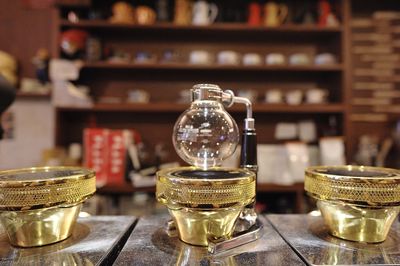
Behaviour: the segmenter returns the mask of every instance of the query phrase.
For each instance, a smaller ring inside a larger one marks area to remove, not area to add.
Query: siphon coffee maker
[[[166,205],[173,219],[167,225],[167,233],[171,236],[179,236],[180,240],[191,245],[206,246],[210,253],[218,253],[258,239],[262,233],[262,224],[258,219],[254,209],[256,192],[257,152],[257,144],[254,118],[252,116],[252,103],[246,98],[238,97],[230,90],[223,91],[219,86],[211,84],[196,84],[191,90],[191,106],[180,116],[175,124],[172,137],[175,150],[180,157],[192,166],[163,169],[157,173],[156,194],[157,200]],[[239,143],[239,132],[236,122],[225,109],[231,107],[235,103],[244,104],[246,108],[246,115],[242,137],[240,168],[227,168],[221,167],[222,162],[234,153]]]

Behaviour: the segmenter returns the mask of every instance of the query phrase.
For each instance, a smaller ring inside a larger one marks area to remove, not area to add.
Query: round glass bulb
[[[212,167],[221,165],[223,161],[234,153],[239,141],[239,134],[237,125],[233,118],[226,112],[221,103],[216,101],[202,100],[193,102],[190,108],[180,116],[175,124],[173,134],[173,142],[176,152],[183,160],[192,165],[205,169]]]

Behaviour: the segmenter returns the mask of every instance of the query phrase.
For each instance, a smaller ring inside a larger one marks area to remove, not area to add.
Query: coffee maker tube
[[[240,160],[240,167],[245,168],[257,174],[258,169],[257,162],[257,137],[255,127],[255,121],[252,115],[252,104],[250,100],[246,98],[242,97],[237,97],[233,97],[233,102],[237,103],[241,103],[246,105],[246,117],[244,121],[244,127],[242,137],[242,144]]]

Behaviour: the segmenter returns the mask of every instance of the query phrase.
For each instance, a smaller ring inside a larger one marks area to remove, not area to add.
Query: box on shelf
[[[84,131],[84,162],[85,166],[96,171],[97,179],[97,185],[102,186],[111,184],[114,185],[120,185],[125,183],[126,160],[127,160],[128,147],[138,139],[138,134],[133,130],[123,129],[119,130],[115,130],[100,128],[86,128]]]

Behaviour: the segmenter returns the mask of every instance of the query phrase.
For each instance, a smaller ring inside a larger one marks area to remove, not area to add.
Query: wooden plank
[[[373,26],[373,20],[368,18],[363,18],[355,19],[357,18],[352,18],[350,22],[350,26],[353,28],[368,28]]]
[[[388,83],[370,82],[359,82],[357,81],[353,83],[353,88],[357,90],[390,90],[395,89],[395,84],[393,83]]]
[[[354,122],[385,122],[388,120],[388,116],[385,114],[363,113],[365,114],[352,114],[350,119]]]
[[[384,62],[380,61],[382,62],[375,62],[372,64],[372,68],[377,69],[400,69],[400,62]]]
[[[400,75],[394,75],[390,76],[375,76],[375,81],[380,82],[400,82]]]
[[[371,69],[357,68],[355,69],[354,70],[354,76],[359,77],[363,77],[367,76],[372,77],[376,76],[383,77],[392,76],[395,74],[393,69]]]
[[[400,91],[392,90],[388,90],[386,91],[374,91],[373,93],[373,97],[382,98],[399,98],[400,96]]]
[[[400,19],[400,12],[392,11],[376,11],[372,14],[372,18],[374,19],[383,20],[396,20]]]
[[[385,45],[378,45],[374,46],[353,46],[353,53],[356,54],[363,54],[367,53],[378,54],[389,54],[393,53],[393,47],[392,47]]]
[[[400,112],[400,106],[394,105],[389,105],[391,106],[385,105],[381,106],[375,106],[373,110],[376,112],[390,113],[399,114]]]
[[[374,62],[378,61],[391,62],[400,62],[400,55],[398,54],[383,55],[371,54],[362,54],[364,55],[360,55],[360,57],[361,61],[366,62]]]
[[[383,98],[384,99],[368,98],[354,98],[352,102],[353,102],[354,105],[381,105],[392,104],[391,99],[387,99]]]
[[[382,42],[388,42],[392,41],[392,36],[391,34],[387,34],[369,33],[354,33],[352,36],[353,43],[355,41],[363,41]]]
[[[393,26],[391,29],[392,33],[396,33],[394,34],[399,33],[400,33],[400,26]]]

